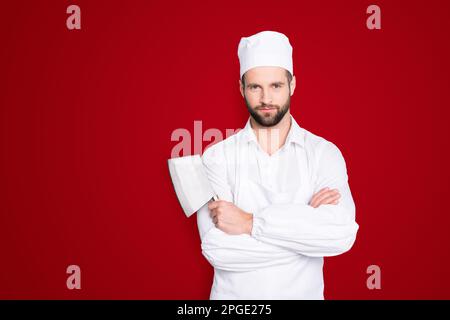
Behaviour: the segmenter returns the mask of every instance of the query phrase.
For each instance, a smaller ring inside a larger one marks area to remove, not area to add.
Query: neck
[[[262,126],[255,121],[251,116],[250,119],[250,123],[253,130],[261,147],[270,155],[274,153],[283,146],[286,140],[291,124],[291,119],[290,112],[287,112],[278,124],[274,126],[270,127],[266,127]]]

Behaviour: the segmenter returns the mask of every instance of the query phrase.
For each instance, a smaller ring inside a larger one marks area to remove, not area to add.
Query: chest
[[[235,204],[242,209],[249,212],[255,212],[265,207],[274,204],[295,203],[308,204],[312,196],[315,176],[314,167],[314,159],[312,155],[308,153],[306,149],[299,146],[294,147],[288,151],[279,154],[275,156],[264,156],[255,151],[251,146],[242,146],[235,155],[234,167],[229,172],[229,180],[232,191]]]

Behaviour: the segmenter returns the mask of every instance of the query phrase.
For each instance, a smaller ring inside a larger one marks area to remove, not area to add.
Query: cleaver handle
[[[216,201],[220,199],[219,198],[217,195],[214,195],[210,200]]]

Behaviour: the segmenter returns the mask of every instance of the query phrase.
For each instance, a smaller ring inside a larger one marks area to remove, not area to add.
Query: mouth
[[[277,109],[273,107],[261,107],[263,108],[258,108],[258,110],[263,111],[261,112],[265,113],[271,112]]]

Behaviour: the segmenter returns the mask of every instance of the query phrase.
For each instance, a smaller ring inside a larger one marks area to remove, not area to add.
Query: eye
[[[274,84],[273,87],[275,88],[279,88],[282,86],[278,84]]]

